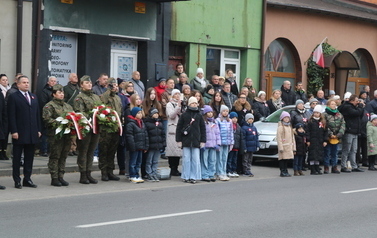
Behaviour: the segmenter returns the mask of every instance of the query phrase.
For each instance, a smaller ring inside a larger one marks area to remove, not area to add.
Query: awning
[[[336,53],[333,55],[325,57],[325,67],[330,67],[333,62],[337,68],[337,69],[354,70],[359,70],[359,65],[356,59],[353,54],[347,51],[344,51]]]

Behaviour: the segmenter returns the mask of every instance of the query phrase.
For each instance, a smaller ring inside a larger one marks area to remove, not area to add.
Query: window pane
[[[349,73],[349,77],[367,78],[369,78],[369,73],[367,61],[364,55],[359,51],[355,51],[353,54],[358,62],[359,64],[360,70],[350,70]]]
[[[265,54],[265,63],[266,71],[284,72],[293,73],[295,72],[295,69],[293,57],[290,51],[283,42],[276,40],[271,43],[267,49],[267,51]]]
[[[277,77],[273,77],[273,81],[272,90],[271,92],[276,89],[279,89],[280,91],[282,84],[283,86],[283,82],[287,80],[291,82],[291,85],[294,85],[295,79],[293,78]],[[294,88],[293,86],[292,88]]]
[[[219,49],[207,49],[206,63],[206,69],[205,71],[206,77],[209,81],[211,79],[212,75],[220,75],[220,66],[221,54],[221,50]]]
[[[237,51],[233,51],[225,50],[224,53],[224,58],[239,59],[239,52]]]
[[[347,92],[351,92],[353,94],[357,93],[356,92],[356,82],[347,82],[347,86],[346,90]]]

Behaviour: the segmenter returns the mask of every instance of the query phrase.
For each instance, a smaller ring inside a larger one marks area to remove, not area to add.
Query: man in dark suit
[[[13,146],[13,178],[15,183],[15,187],[19,189],[23,186],[36,188],[38,186],[32,182],[31,178],[34,156],[34,152],[35,144],[37,144],[41,135],[41,131],[39,107],[38,101],[35,95],[29,92],[29,78],[23,75],[18,77],[16,81],[18,89],[15,93],[9,95],[7,107],[8,111],[9,129],[12,136]],[[22,151],[24,152],[24,170],[23,168],[24,178],[21,186],[20,169],[20,163]]]
[[[7,126],[7,119],[5,103],[5,99],[3,94],[0,88],[0,140],[7,140],[8,134],[5,133],[5,131],[8,131],[4,128]],[[1,185],[0,184],[0,189],[5,189],[5,187]]]

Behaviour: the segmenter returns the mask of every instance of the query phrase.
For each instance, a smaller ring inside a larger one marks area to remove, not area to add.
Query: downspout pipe
[[[22,69],[22,40],[23,20],[23,0],[18,0],[17,3],[17,30],[16,49],[16,73],[20,73]]]
[[[267,0],[263,0],[262,15],[262,24],[261,33],[260,52],[260,79],[259,86],[260,90],[262,90],[261,87],[263,80],[265,80],[264,69],[264,52],[265,38],[265,34],[266,16],[267,4]],[[264,89],[265,90],[268,88]]]
[[[39,66],[40,46],[40,42],[41,32],[40,25],[41,27],[42,9],[42,0],[37,0],[37,9],[36,14],[37,14],[36,18],[35,29],[34,48],[33,73],[32,71],[33,76],[32,81],[32,88],[34,93],[36,93],[38,85],[39,71]]]

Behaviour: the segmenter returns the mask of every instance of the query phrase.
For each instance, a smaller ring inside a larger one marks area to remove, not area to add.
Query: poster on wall
[[[68,83],[68,77],[70,73],[76,73],[77,65],[77,37],[75,34],[71,34],[56,32],[55,31],[52,35],[51,45],[50,49],[51,53],[51,58],[49,64],[50,76],[55,76],[60,84],[64,86]]]

